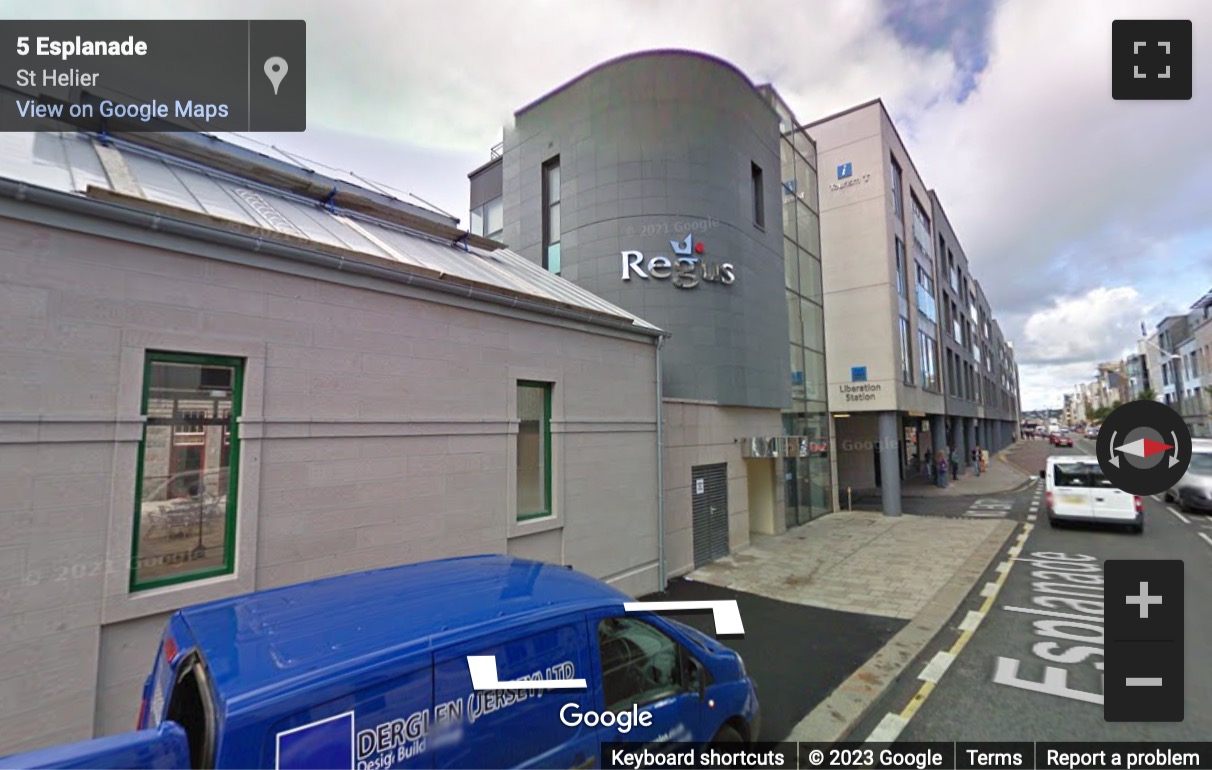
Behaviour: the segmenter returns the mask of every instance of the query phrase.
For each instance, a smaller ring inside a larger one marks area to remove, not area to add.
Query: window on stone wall
[[[765,215],[764,192],[763,173],[761,167],[755,163],[751,163],[751,172],[752,194],[754,224],[758,227],[765,228]]]
[[[146,420],[140,447],[136,485],[136,504],[130,578],[131,590],[140,590],[225,574],[233,571],[239,447],[238,424],[244,363],[240,359],[165,352],[148,352],[145,363],[142,412]]]
[[[914,368],[911,333],[908,319],[901,315],[899,319],[900,327],[900,345],[902,369],[902,377],[905,384],[912,385],[914,381],[913,372]]]
[[[559,155],[545,163],[543,167],[542,193],[543,203],[543,267],[556,275],[561,271],[561,188]]]
[[[522,381],[517,384],[517,413],[519,424],[516,449],[517,457],[517,517],[519,521],[544,517],[552,515],[551,496],[552,491],[551,410],[552,384]]]

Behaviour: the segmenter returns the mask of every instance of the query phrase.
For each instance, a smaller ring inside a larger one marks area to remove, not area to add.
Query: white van
[[[1049,524],[1055,527],[1058,521],[1090,522],[1126,524],[1137,534],[1144,530],[1143,505],[1140,497],[1118,490],[1104,475],[1097,459],[1091,456],[1054,456],[1048,457],[1046,469],[1040,472],[1045,481],[1045,502]]]

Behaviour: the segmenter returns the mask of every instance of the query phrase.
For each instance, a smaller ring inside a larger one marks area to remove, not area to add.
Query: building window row
[[[901,167],[894,156],[890,156],[890,162],[891,192],[893,200],[893,212],[895,217],[899,220],[903,218],[903,176]]]
[[[911,333],[909,321],[905,316],[899,316],[900,334],[900,347],[902,367],[902,376],[904,384],[913,385],[913,362]]]
[[[556,275],[561,272],[561,210],[560,206],[561,192],[560,159],[557,155],[543,165],[542,195],[543,207],[543,267]]]
[[[764,191],[763,173],[761,167],[755,163],[751,163],[751,176],[752,192],[753,214],[754,224],[760,228],[765,228],[765,214]]]
[[[916,255],[933,265],[933,257],[931,253],[930,220],[916,196],[911,192],[912,214],[912,231]]]
[[[928,270],[927,271],[919,262],[916,266],[917,276],[917,304],[919,312],[932,322],[937,324],[937,311],[935,299],[935,288],[933,279]]]
[[[503,198],[499,196],[471,210],[471,226],[470,231],[474,234],[492,239],[499,240],[503,233]]]
[[[151,350],[145,356],[142,390],[143,432],[138,447],[132,548],[129,566],[129,587],[134,592],[229,574],[234,570],[241,442],[240,429],[245,369],[244,359]],[[552,516],[552,383],[521,381],[517,382],[516,490],[516,519],[522,521]]]
[[[523,521],[552,516],[552,450],[551,435],[552,385],[548,383],[522,381],[517,384],[517,404],[518,430],[516,447],[517,455],[517,520]]]
[[[898,295],[903,297],[906,296],[906,257],[904,243],[898,235],[895,240],[896,283]]]
[[[937,364],[937,354],[936,341],[924,331],[919,329],[918,333],[919,361],[921,381],[921,388],[932,391],[939,391]]]

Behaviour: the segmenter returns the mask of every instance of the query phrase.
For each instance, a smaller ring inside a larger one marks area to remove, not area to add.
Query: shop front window
[[[244,363],[239,359],[174,353],[149,352],[144,365],[143,413],[146,419],[139,451],[135,519],[130,578],[131,590],[139,590],[229,573],[233,570],[239,446],[238,422]]]

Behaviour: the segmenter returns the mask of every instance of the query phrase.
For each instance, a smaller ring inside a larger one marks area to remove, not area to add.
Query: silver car
[[[1182,510],[1190,512],[1212,513],[1212,441],[1194,440],[1191,460],[1186,472],[1176,485],[1166,492],[1165,497],[1168,502],[1176,501]]]

